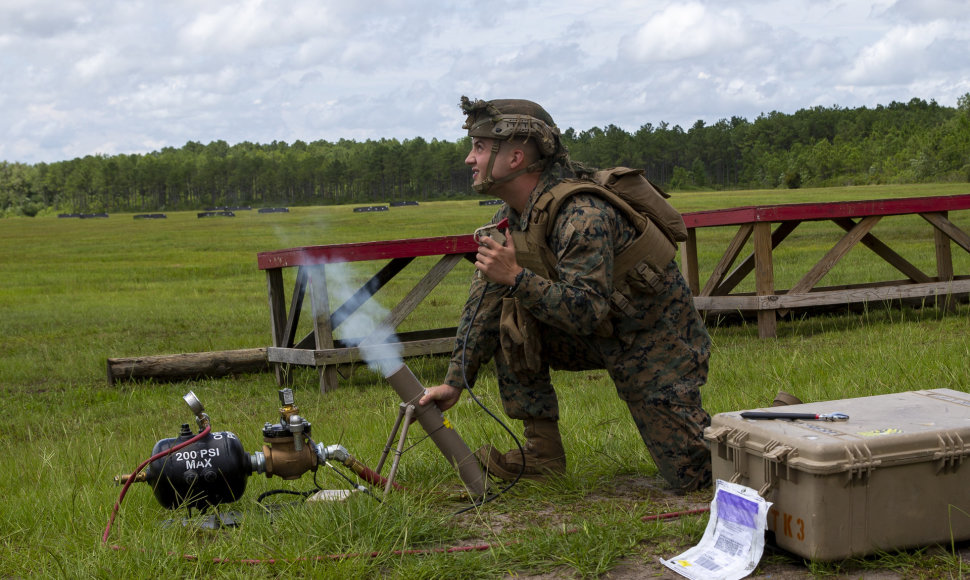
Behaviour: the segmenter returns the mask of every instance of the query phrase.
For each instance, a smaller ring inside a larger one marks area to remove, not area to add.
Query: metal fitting
[[[342,446],[337,444],[325,446],[321,443],[316,445],[316,452],[321,464],[331,459],[344,464],[350,456],[348,450]]]
[[[303,448],[303,442],[304,420],[300,415],[294,414],[289,417],[289,423],[288,427],[293,436],[294,444],[294,450],[299,453]]]

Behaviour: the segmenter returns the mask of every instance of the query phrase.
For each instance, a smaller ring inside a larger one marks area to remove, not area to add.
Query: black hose
[[[480,501],[475,501],[472,505],[457,511],[454,515],[458,515],[483,505],[497,498],[514,487],[523,475],[525,467],[525,458],[523,446],[511,429],[497,416],[492,412],[478,399],[469,383],[465,370],[466,364],[466,353],[469,334],[474,321],[484,300],[488,285],[486,281],[479,297],[463,338],[461,360],[461,370],[464,387],[476,404],[498,423],[513,439],[522,457],[522,465],[514,480],[505,487],[495,494],[491,494]]]

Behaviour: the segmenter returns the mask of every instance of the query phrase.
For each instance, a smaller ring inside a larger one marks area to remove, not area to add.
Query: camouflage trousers
[[[709,447],[703,436],[703,429],[710,425],[710,415],[702,408],[700,390],[707,377],[707,358],[702,358],[695,367],[673,384],[658,387],[654,380],[656,372],[623,357],[620,341],[607,338],[574,336],[547,328],[542,334],[542,364],[539,372],[516,375],[499,348],[494,354],[500,395],[505,410],[510,418],[523,420],[531,418],[559,420],[558,399],[550,378],[550,368],[569,370],[606,369],[613,380],[620,398],[626,402],[636,426],[662,477],[676,490],[687,491],[707,487],[711,482],[711,465]]]

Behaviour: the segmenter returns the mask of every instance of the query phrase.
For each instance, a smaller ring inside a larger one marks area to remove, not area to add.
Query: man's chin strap
[[[540,159],[526,167],[500,178],[496,179],[492,178],[492,171],[495,160],[504,141],[496,139],[492,144],[490,158],[486,168],[484,177],[480,183],[472,185],[472,189],[479,194],[486,194],[494,185],[510,181],[520,175],[531,172],[540,171],[545,167],[545,160]]]

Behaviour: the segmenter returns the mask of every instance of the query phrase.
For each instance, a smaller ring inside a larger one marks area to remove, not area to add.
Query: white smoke
[[[359,307],[337,327],[341,340],[348,346],[358,347],[361,355],[368,367],[386,377],[397,371],[403,364],[401,345],[396,335],[395,329],[385,324],[390,312],[385,308],[372,296],[366,296]],[[338,307],[354,296],[358,289],[352,282],[353,272],[348,263],[330,263],[325,266],[327,288],[331,298],[331,313],[335,310],[334,305]]]

